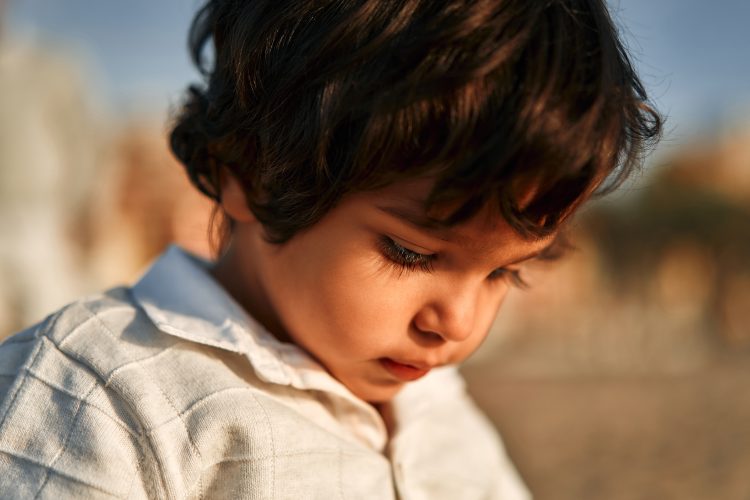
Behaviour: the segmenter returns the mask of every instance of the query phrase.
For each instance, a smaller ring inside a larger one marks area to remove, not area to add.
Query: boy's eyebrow
[[[566,233],[562,233],[558,232],[549,243],[540,249],[518,259],[509,264],[511,265],[533,259],[551,262],[559,260],[567,254],[571,250],[575,248],[570,242]]]
[[[438,238],[447,241],[453,241],[449,236],[449,228],[447,227],[438,220],[429,217],[424,214],[422,210],[415,208],[404,206],[389,206],[375,206],[380,210],[401,220],[421,230],[425,231]]]
[[[560,249],[559,246],[560,245],[556,238],[540,249],[529,253],[518,258],[505,265],[510,266],[533,260],[548,261],[553,261],[557,260],[563,256],[567,249],[566,248]]]
[[[535,259],[540,258],[544,261],[544,257],[543,255],[548,249],[554,245],[554,242],[541,249],[530,253],[520,257],[509,263],[506,265],[513,265],[521,263],[526,261]]]

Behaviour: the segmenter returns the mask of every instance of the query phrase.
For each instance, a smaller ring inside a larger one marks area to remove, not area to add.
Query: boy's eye
[[[402,269],[411,270],[419,269],[426,272],[431,272],[433,269],[433,262],[436,258],[436,254],[421,254],[408,249],[400,245],[388,236],[382,236],[379,243],[383,254],[387,258],[393,263],[397,265]]]

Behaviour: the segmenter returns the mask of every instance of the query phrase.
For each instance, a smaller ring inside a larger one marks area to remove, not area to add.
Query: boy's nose
[[[464,287],[460,289],[455,288],[449,289],[423,306],[414,318],[414,324],[419,331],[439,336],[442,340],[457,342],[465,340],[470,336],[474,329],[478,305],[480,301],[480,289],[476,287]]]

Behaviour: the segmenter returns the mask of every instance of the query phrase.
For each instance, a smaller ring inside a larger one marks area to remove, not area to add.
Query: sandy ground
[[[463,371],[474,396],[500,430],[509,452],[536,499],[574,500],[691,499],[750,500],[750,354],[734,353],[699,371],[690,374],[608,378],[601,377],[533,379],[495,375],[489,364],[468,366]]]

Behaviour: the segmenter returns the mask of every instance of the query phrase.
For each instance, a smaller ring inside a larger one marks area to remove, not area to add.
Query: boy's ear
[[[235,176],[225,169],[223,169],[221,175],[221,205],[226,214],[233,220],[240,223],[248,223],[256,220],[253,213],[248,207],[245,193],[240,183]]]

